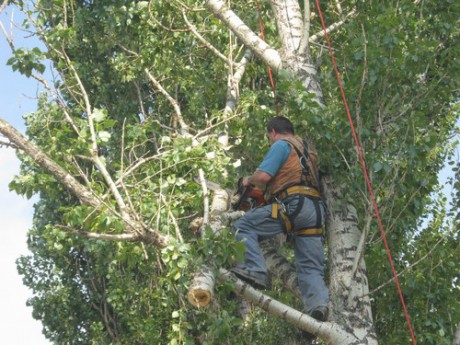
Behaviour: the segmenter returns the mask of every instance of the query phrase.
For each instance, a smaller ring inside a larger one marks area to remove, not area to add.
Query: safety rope
[[[395,282],[410,332],[413,344],[416,345],[416,341],[410,318],[404,299],[395,267],[393,261],[390,249],[386,238],[386,234],[380,217],[379,211],[368,174],[365,161],[360,143],[357,136],[345,94],[340,76],[331,45],[329,37],[323,16],[319,2],[319,0],[316,0],[316,5],[324,32],[332,62],[344,104],[347,114],[354,140],[359,156],[360,161],[372,202],[378,224],[393,274]]]
[[[402,292],[390,249],[388,243],[378,207],[368,173],[365,160],[363,154],[362,149],[357,136],[346,97],[331,44],[319,2],[319,0],[315,0],[322,26],[324,32],[335,73],[350,125],[353,137],[358,153],[360,161],[375,213],[378,224],[384,244],[395,282],[411,336],[413,345],[417,344],[413,328],[407,308]],[[275,86],[271,68],[268,65],[268,74],[275,100],[276,114],[278,114],[278,105]],[[261,14],[260,5],[258,1],[256,0],[259,18],[259,24],[262,40],[265,41],[265,37]]]
[[[277,97],[275,85],[271,67],[269,65],[268,67],[268,74],[272,90],[274,97],[276,113],[277,115],[279,114],[279,110]],[[261,13],[260,5],[258,1],[256,0],[256,2],[258,13],[258,19],[261,36],[262,40],[265,41],[265,37],[264,30]]]

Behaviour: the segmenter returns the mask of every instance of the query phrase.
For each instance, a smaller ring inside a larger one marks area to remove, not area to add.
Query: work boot
[[[267,273],[251,271],[245,269],[234,267],[230,271],[236,276],[240,279],[249,284],[253,287],[257,289],[262,290],[269,288],[270,284],[270,281]]]
[[[323,322],[327,320],[327,316],[328,310],[327,306],[321,306],[314,310],[310,313],[310,316],[319,321]],[[308,343],[312,343],[316,338],[316,336],[306,331],[302,331],[302,334],[304,338]]]
[[[327,316],[328,310],[327,306],[321,306],[323,307],[319,307],[313,311],[312,311],[310,315],[317,320],[323,322],[327,320]]]

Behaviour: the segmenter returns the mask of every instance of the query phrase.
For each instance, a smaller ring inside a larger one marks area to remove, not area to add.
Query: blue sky
[[[2,236],[0,243],[0,274],[2,283],[0,285],[0,331],[2,344],[27,345],[41,345],[50,344],[41,332],[42,328],[41,323],[33,319],[31,308],[26,306],[27,299],[33,296],[31,291],[22,284],[21,278],[17,273],[15,261],[20,256],[28,253],[26,242],[26,234],[32,223],[33,206],[33,200],[28,200],[8,190],[8,183],[19,170],[19,161],[12,149],[0,148],[0,213]],[[34,111],[36,107],[35,97],[38,85],[34,80],[12,72],[11,67],[5,65],[10,55],[10,48],[2,34],[0,34],[0,101],[1,107],[0,116],[24,133],[24,123],[21,115]],[[12,13],[12,9],[8,8],[0,16],[1,21],[9,32],[10,30],[9,19]],[[15,43],[18,47],[23,46],[28,42],[23,39],[24,33],[14,29]],[[22,23],[21,19],[16,11],[15,16],[15,22]]]

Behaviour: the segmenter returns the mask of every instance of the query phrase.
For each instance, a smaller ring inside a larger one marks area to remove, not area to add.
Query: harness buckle
[[[279,205],[281,212],[287,215],[287,210],[285,204],[282,202],[283,201],[275,197],[275,200],[278,205]]]

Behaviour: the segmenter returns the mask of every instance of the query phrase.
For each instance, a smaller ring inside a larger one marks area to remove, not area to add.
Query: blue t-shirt
[[[272,144],[270,149],[266,155],[264,159],[257,169],[258,170],[265,172],[271,176],[275,176],[286,161],[289,156],[291,150],[291,146],[287,142],[283,140],[279,140]]]

